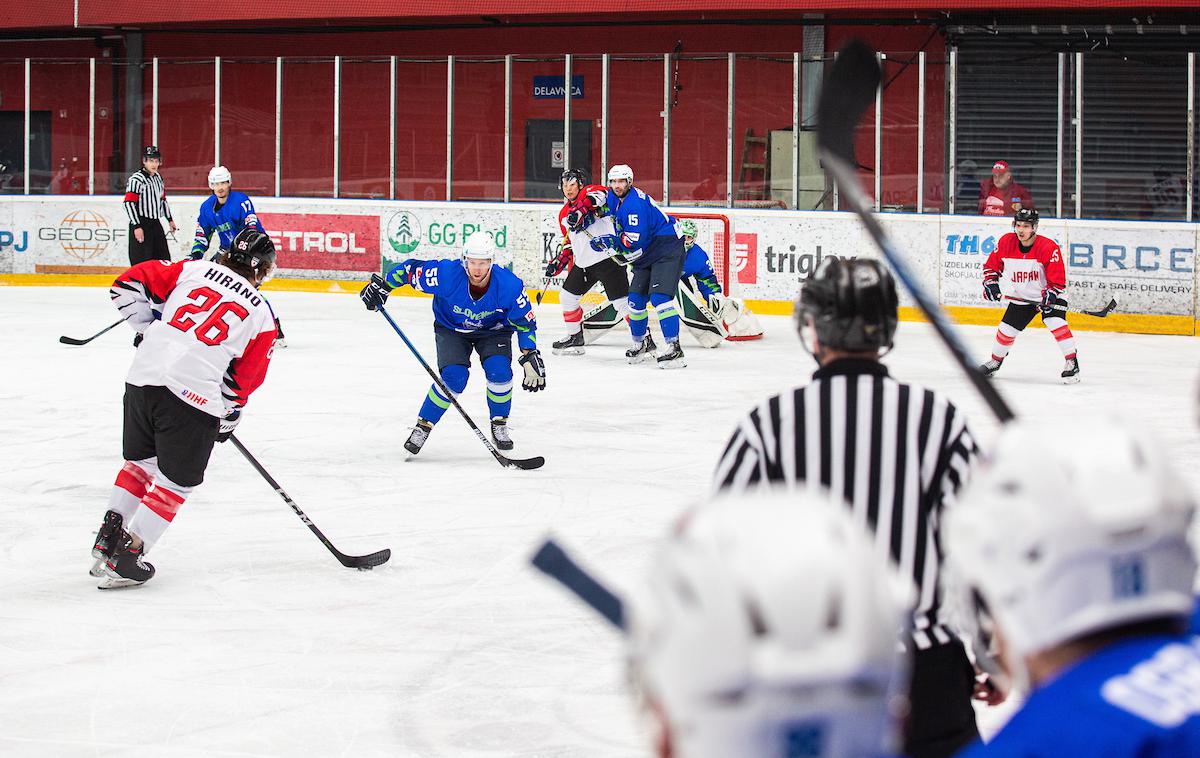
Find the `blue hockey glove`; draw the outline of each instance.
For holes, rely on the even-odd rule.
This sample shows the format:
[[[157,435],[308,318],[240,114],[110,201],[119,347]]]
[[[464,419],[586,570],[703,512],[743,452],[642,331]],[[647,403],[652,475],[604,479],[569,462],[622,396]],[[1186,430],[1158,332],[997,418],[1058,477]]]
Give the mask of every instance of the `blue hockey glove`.
[[[591,239],[590,245],[594,251],[608,253],[618,250],[618,239],[616,235],[598,235]]]
[[[531,392],[536,392],[545,388],[546,382],[546,372],[544,363],[537,349],[522,355],[518,361],[524,371],[524,377],[522,383],[524,389]]]
[[[387,283],[381,275],[377,274],[372,274],[370,282],[360,291],[360,298],[368,310],[378,310],[383,307],[393,287]]]
[[[985,300],[995,302],[1001,301],[1001,294],[1000,287],[997,281],[993,280],[985,280],[983,284],[983,296]]]

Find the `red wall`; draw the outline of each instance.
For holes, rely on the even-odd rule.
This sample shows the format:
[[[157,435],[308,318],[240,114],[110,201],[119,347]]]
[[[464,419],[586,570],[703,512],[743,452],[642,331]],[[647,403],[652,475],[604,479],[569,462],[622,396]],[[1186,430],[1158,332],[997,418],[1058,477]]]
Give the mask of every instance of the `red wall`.
[[[497,199],[503,196],[503,53],[515,54],[513,85],[512,197],[524,197],[525,122],[530,119],[562,120],[563,101],[532,97],[533,75],[563,75],[563,51],[575,53],[574,73],[585,77],[585,95],[572,101],[572,118],[592,121],[592,176],[600,169],[600,52],[611,52],[609,162],[633,165],[640,187],[662,197],[662,55],[682,42],[675,107],[672,112],[671,202],[722,201],[726,192],[726,143],[727,51],[739,52],[734,133],[736,198],[754,199],[762,185],[762,173],[742,170],[743,136],[791,128],[792,51],[800,46],[801,25],[656,26],[486,29],[272,35],[146,32],[145,59],[160,56],[159,144],[164,154],[164,173],[174,192],[207,192],[206,175],[214,156],[212,58],[176,58],[181,51],[223,56],[221,161],[234,172],[237,186],[258,195],[274,190],[274,55],[284,56],[282,194],[329,196],[333,195],[333,54],[343,58],[339,193],[346,197],[380,197],[388,194],[388,55],[402,56],[397,69],[396,197],[416,199],[444,199],[446,151],[446,68],[443,61],[409,59],[454,54],[456,99],[454,160],[455,198]],[[915,204],[917,96],[916,50],[927,50],[925,169],[927,207],[940,205],[944,154],[943,39],[925,27],[829,26],[826,47],[831,52],[850,36],[862,36],[886,53],[882,166],[884,205]],[[35,109],[67,108],[74,115],[54,120],[53,155],[86,158],[86,63],[65,66],[38,65],[33,89]],[[91,40],[37,43],[0,43],[0,57],[95,56],[99,48]],[[0,63],[0,109],[22,109],[22,66]],[[873,108],[858,131],[859,161],[870,169],[874,164]],[[118,113],[98,127],[109,128],[96,164],[106,170]],[[143,142],[150,141],[150,66],[145,66]],[[115,89],[110,67],[96,90],[102,101],[111,101]],[[751,147],[745,162],[763,162],[761,148]]]

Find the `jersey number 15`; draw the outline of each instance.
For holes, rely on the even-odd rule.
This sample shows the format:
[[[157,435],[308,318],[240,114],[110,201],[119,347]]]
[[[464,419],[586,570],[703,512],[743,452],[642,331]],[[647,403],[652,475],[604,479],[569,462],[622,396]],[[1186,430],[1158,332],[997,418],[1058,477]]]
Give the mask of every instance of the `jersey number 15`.
[[[249,313],[245,307],[234,301],[222,301],[221,294],[207,287],[199,287],[188,293],[187,297],[195,302],[186,304],[180,307],[168,323],[172,326],[185,332],[195,328],[194,335],[202,343],[212,346],[218,345],[228,337],[230,325],[224,319],[225,315],[231,313],[240,321],[246,319]],[[210,313],[198,326],[196,321],[190,316]]]

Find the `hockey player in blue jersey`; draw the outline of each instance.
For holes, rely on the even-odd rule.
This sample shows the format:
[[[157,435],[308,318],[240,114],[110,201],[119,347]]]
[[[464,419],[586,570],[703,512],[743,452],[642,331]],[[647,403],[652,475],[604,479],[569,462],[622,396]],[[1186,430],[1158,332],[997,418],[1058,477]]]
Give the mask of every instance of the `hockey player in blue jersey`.
[[[686,218],[679,224],[684,241],[685,256],[680,279],[692,278],[695,283],[695,290],[716,313],[720,305],[712,299],[722,294],[721,286],[712,267],[708,251],[695,242],[698,232],[695,221]]]
[[[491,234],[479,231],[467,239],[460,259],[423,260],[409,259],[392,267],[383,277],[375,273],[359,295],[368,309],[380,309],[394,287],[406,285],[433,296],[434,327],[439,374],[448,388],[457,395],[466,389],[472,352],[477,353],[487,380],[486,396],[491,419],[491,433],[498,449],[509,450],[514,447],[507,425],[513,398],[512,335],[516,332],[521,355],[518,362],[523,370],[522,387],[532,393],[545,388],[546,371],[536,344],[536,322],[521,279],[496,263],[497,251]],[[419,418],[404,446],[413,455],[418,454],[433,428],[451,404],[436,384],[431,387],[419,411]]]
[[[218,250],[212,259],[216,260],[222,252],[228,249],[234,237],[244,228],[255,227],[261,232],[266,233],[256,214],[252,201],[245,193],[231,190],[232,178],[231,173],[224,165],[211,168],[208,177],[208,184],[214,193],[201,204],[192,249],[189,255],[190,260],[201,260],[209,248],[212,235],[217,234]],[[279,318],[274,316],[277,332],[275,346],[281,348],[287,347]]]
[[[620,262],[629,263],[633,271],[627,302],[634,346],[625,353],[630,363],[639,363],[655,358],[660,368],[681,368],[687,365],[679,343],[680,323],[675,301],[684,257],[683,241],[677,222],[667,216],[647,194],[634,186],[632,169],[626,165],[615,165],[608,172],[609,187],[607,205],[619,231],[614,235],[595,236],[590,244],[596,251],[606,251]],[[654,342],[648,333],[647,302],[655,308],[666,344],[656,357]]]
[[[197,260],[203,258],[209,247],[211,237],[216,233],[219,249],[228,249],[234,237],[244,228],[252,226],[265,232],[257,216],[252,201],[245,193],[231,190],[232,176],[225,166],[215,166],[209,171],[208,184],[214,193],[201,204],[190,259]]]
[[[1025,703],[987,745],[977,743],[959,755],[971,758],[1091,756],[1110,758],[1177,758],[1200,755],[1200,638],[1188,631],[1197,561],[1188,539],[1196,507],[1191,492],[1168,463],[1169,457],[1140,431],[1111,421],[1076,417],[1068,424],[1049,424],[1045,418],[1012,424],[1001,434],[988,467],[946,516],[947,592],[965,611],[963,625],[976,640],[977,660],[1010,676],[1016,688],[1029,691]]]

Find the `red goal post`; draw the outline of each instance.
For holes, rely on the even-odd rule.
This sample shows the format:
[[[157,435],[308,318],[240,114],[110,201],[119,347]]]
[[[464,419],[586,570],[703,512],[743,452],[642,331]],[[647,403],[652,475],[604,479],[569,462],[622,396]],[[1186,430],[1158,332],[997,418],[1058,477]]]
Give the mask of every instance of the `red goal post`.
[[[732,266],[731,254],[733,241],[730,219],[727,215],[717,213],[697,212],[678,212],[668,209],[669,215],[681,221],[690,219],[696,223],[698,233],[696,241],[709,255],[712,266],[720,284],[724,295],[730,295],[730,281]]]

